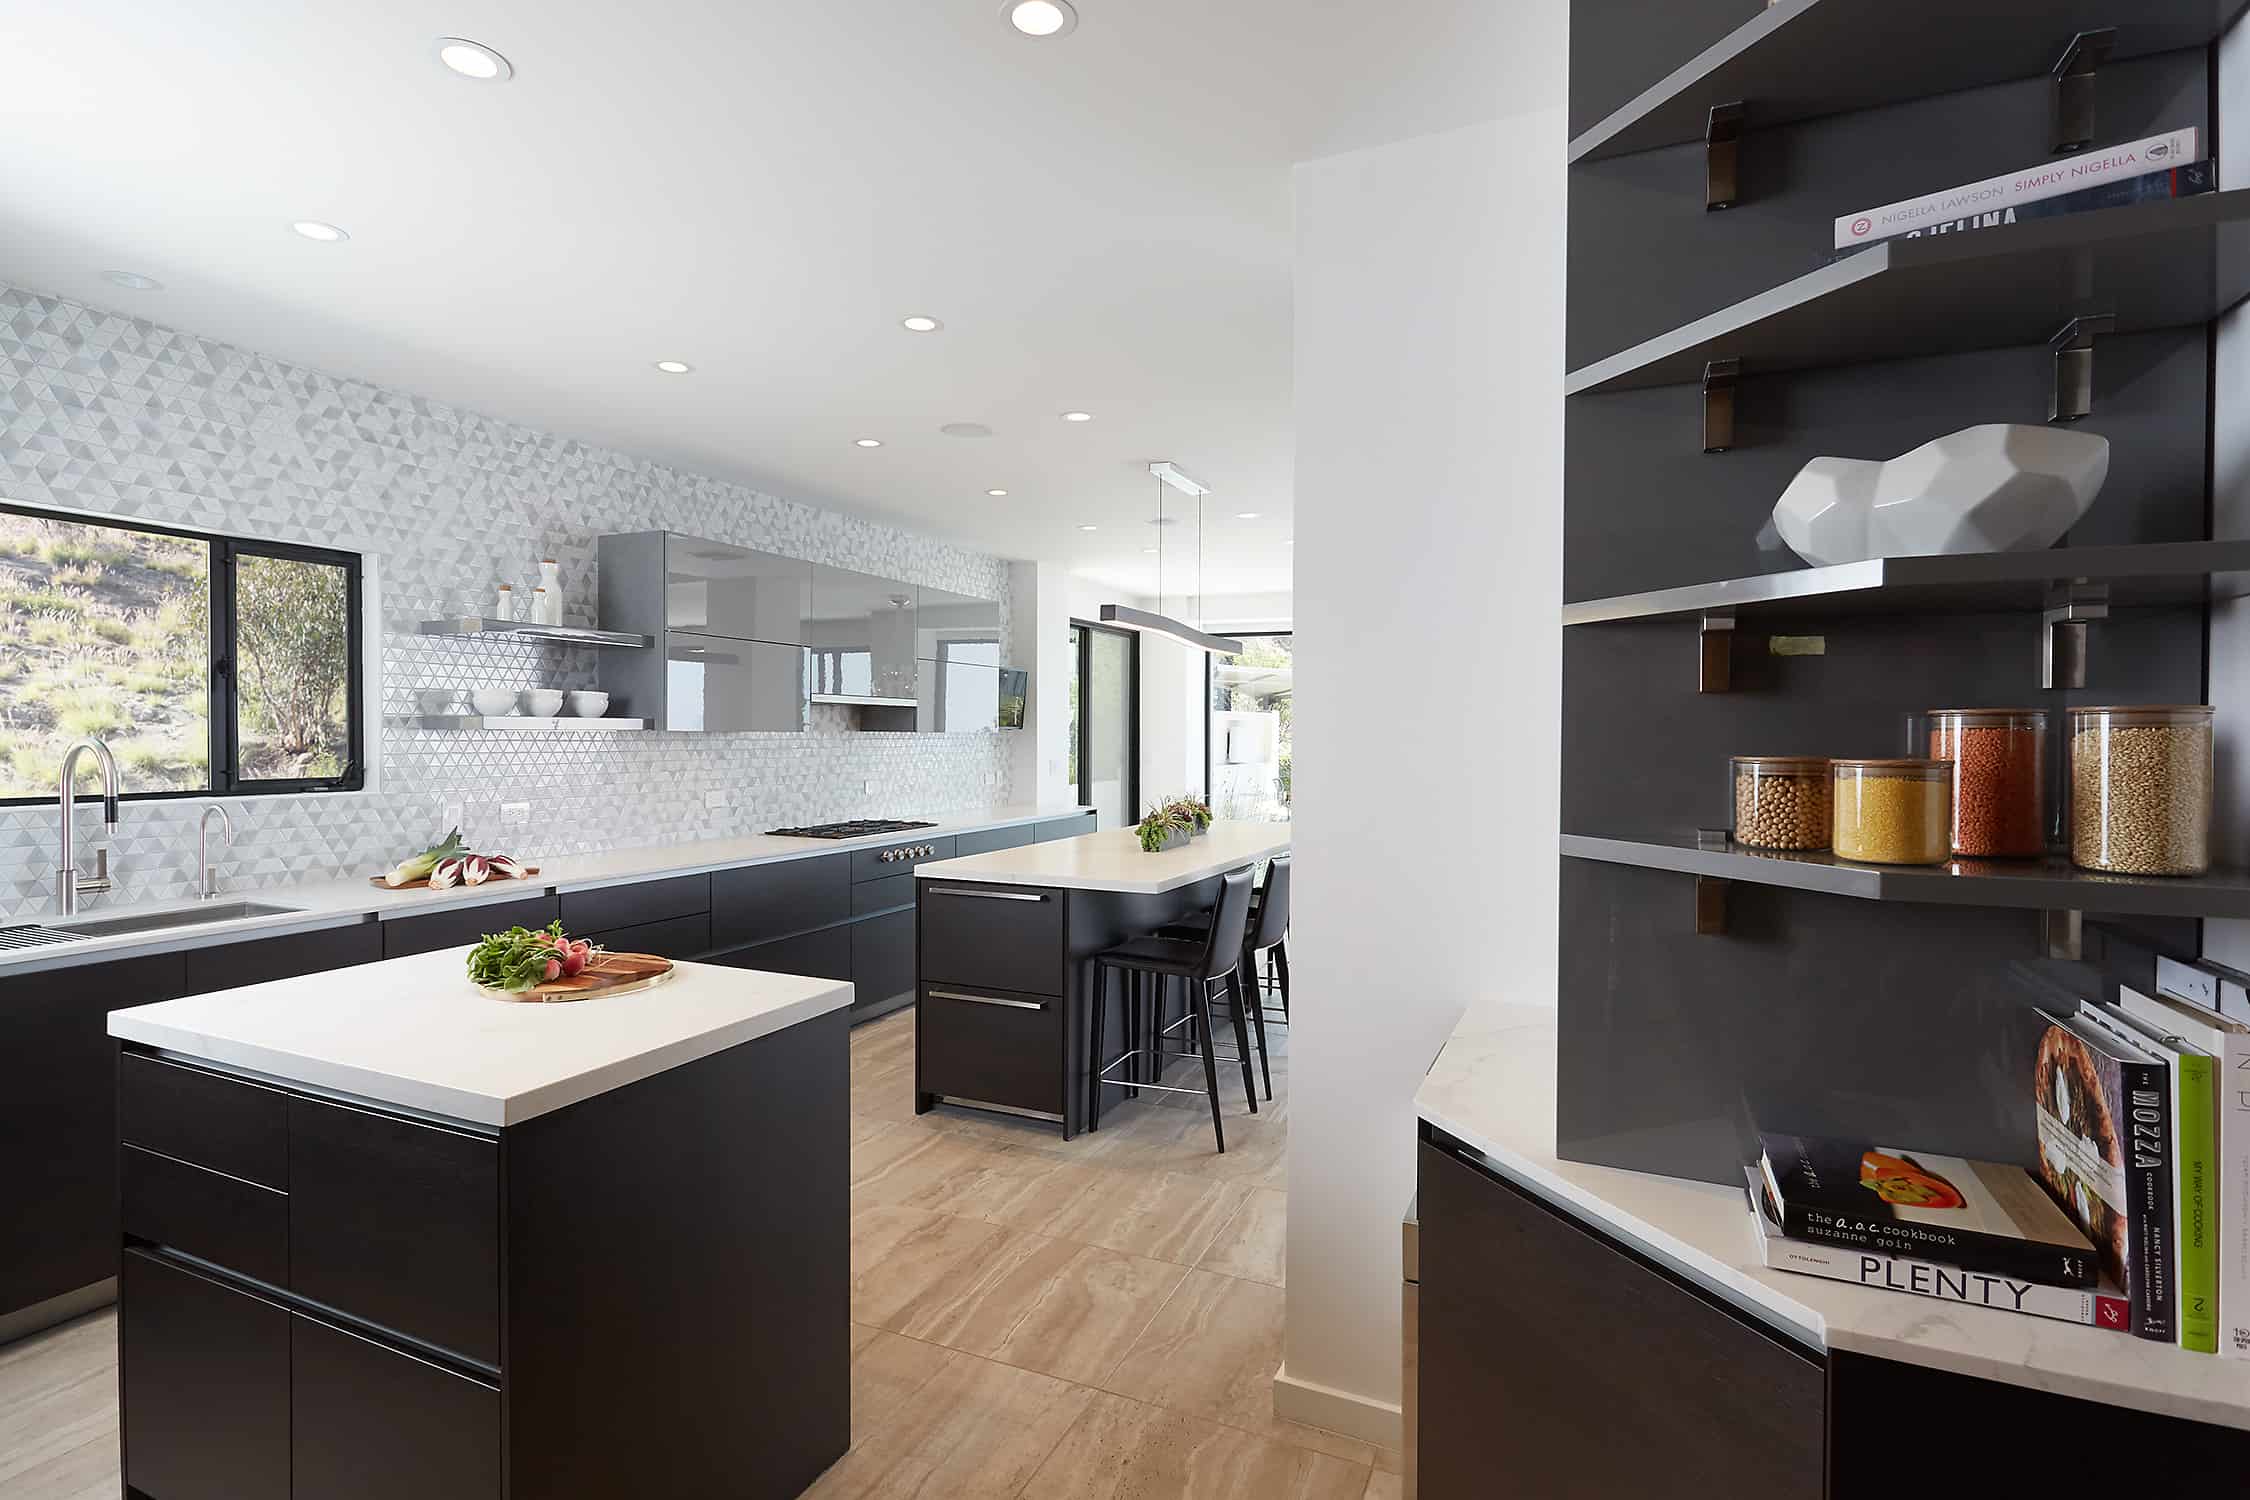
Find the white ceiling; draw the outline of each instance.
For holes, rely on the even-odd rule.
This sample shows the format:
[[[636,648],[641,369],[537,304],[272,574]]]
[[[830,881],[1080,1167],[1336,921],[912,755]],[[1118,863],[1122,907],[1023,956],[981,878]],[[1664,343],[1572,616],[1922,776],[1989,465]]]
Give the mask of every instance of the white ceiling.
[[[1050,559],[1119,587],[1153,588],[1151,459],[1172,459],[1211,486],[1203,588],[1213,594],[1289,587],[1291,162],[1529,108],[1559,96],[1560,80],[1525,73],[1502,0],[1082,0],[1075,34],[1031,42],[1002,23],[997,0],[659,0],[387,0],[380,4],[0,1],[0,278],[1012,556]],[[434,61],[439,35],[472,36],[513,60],[513,82],[472,84]],[[343,225],[348,244],[316,245],[289,232],[301,217]],[[101,279],[109,268],[154,275],[167,289],[133,293]],[[917,312],[945,320],[943,333],[912,336],[897,321]],[[939,435],[962,420],[991,426],[989,439]],[[684,378],[652,370],[661,357],[695,364]]]

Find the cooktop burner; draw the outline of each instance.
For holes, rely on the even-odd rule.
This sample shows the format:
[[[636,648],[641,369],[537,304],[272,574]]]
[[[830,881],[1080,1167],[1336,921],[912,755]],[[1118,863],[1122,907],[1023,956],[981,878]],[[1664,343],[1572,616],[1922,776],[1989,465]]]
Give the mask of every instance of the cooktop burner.
[[[936,826],[934,822],[924,821],[872,819],[837,822],[800,827],[769,830],[772,836],[824,839],[846,839],[895,833]]]

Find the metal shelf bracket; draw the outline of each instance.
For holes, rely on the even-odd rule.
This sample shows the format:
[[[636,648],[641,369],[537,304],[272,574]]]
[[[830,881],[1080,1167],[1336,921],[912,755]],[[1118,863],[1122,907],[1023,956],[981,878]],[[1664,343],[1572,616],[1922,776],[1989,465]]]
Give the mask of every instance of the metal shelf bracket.
[[[1730,881],[1719,877],[1697,876],[1695,882],[1695,931],[1697,935],[1724,935],[1727,930],[1728,900]]]
[[[1724,608],[1703,613],[1699,622],[1699,660],[1697,689],[1699,693],[1723,693],[1731,690],[1731,658],[1736,620],[1734,608]]]
[[[2083,912],[2075,910],[2045,910],[2040,913],[2040,937],[2042,955],[2051,959],[2080,960],[2083,956]]]
[[[1702,382],[1702,451],[1707,454],[1726,452],[1734,446],[1735,438],[1737,391],[1741,370],[1741,359],[1730,358],[1706,362]]]
[[[2115,314],[2103,313],[2074,317],[2049,339],[2054,363],[2048,420],[2050,424],[2076,422],[2092,411],[2094,339],[2114,331]]]
[[[2108,618],[2110,589],[2106,584],[2075,581],[2051,586],[2042,618],[2040,686],[2044,689],[2086,687],[2089,622]]]
[[[2107,62],[2117,37],[2115,27],[2077,32],[2051,69],[2052,122],[2051,150],[2058,155],[2083,151],[2095,137],[2095,78],[2098,69]]]
[[[1744,105],[1741,100],[1714,106],[1708,112],[1706,134],[1706,211],[1724,210],[1735,205],[1738,195],[1738,150],[1743,125]]]

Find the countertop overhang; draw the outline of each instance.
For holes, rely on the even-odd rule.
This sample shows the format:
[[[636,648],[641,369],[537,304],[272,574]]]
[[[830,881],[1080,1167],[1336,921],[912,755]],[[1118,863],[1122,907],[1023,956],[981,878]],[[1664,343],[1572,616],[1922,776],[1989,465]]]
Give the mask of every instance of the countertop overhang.
[[[1141,848],[1134,829],[1122,829],[921,864],[913,871],[918,879],[1093,890],[1155,895],[1210,878],[1290,849],[1292,824],[1225,820],[1214,822],[1207,834],[1181,847],[1151,854]]]

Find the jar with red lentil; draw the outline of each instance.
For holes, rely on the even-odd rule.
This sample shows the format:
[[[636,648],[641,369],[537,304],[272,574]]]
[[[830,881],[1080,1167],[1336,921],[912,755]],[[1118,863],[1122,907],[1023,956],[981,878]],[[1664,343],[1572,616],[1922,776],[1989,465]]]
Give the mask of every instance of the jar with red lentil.
[[[1831,762],[1825,757],[1775,756],[1736,756],[1730,760],[1735,842],[1753,848],[1808,851],[1827,848],[1831,834]]]
[[[1857,861],[1894,864],[1932,864],[1945,862],[1950,853],[1952,764],[1941,760],[1917,759],[1839,759],[1834,761],[1832,845],[1835,855]]]
[[[2036,857],[2045,852],[2044,788],[2045,712],[2037,709],[1937,709],[1929,711],[1928,756],[1953,765],[1951,848],[1956,855],[1979,857]]]
[[[2214,776],[2213,708],[2200,705],[2177,706],[2077,707],[2070,709],[2069,812],[2072,862],[2087,869],[2136,874],[2199,875],[2208,871]]]

